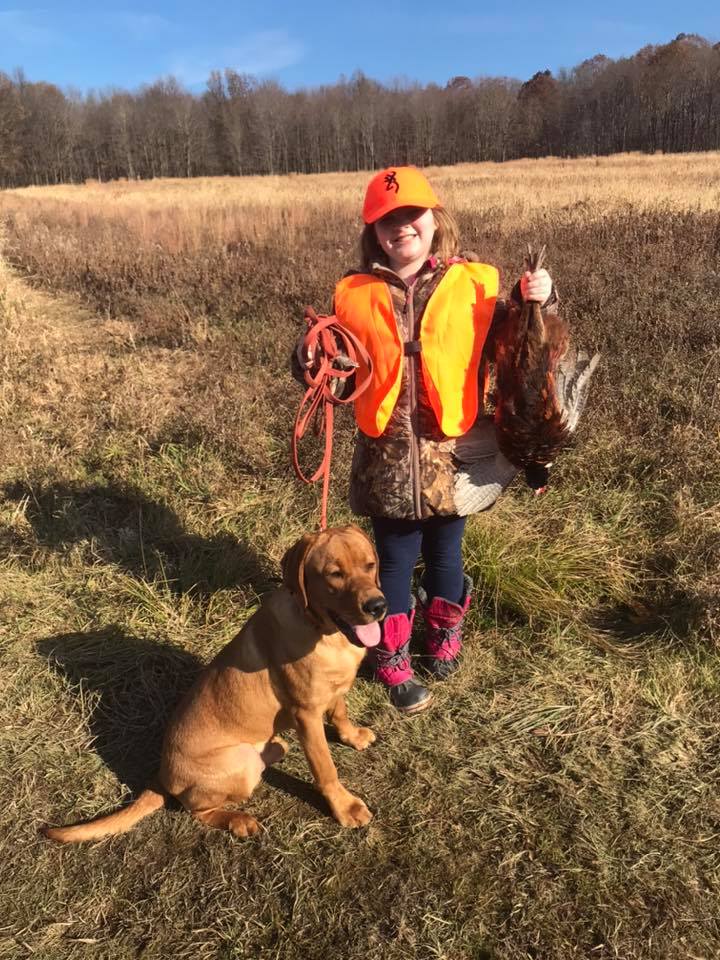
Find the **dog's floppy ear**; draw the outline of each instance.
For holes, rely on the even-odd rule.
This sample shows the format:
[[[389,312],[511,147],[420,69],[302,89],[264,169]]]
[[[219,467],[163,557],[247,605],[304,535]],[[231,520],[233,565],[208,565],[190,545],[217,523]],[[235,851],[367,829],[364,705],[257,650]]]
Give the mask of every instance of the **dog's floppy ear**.
[[[375,583],[378,589],[382,589],[380,581],[380,565],[379,556],[376,548],[374,542],[370,540],[371,545],[375,559],[376,566],[375,571]]]
[[[375,572],[375,583],[378,588],[381,589],[380,579],[379,575],[380,565],[379,557],[373,540],[362,528],[355,524],[349,524],[344,528],[347,530],[351,530],[364,538],[369,543],[374,555],[376,567]]]
[[[300,597],[304,608],[308,609],[308,600],[305,585],[305,563],[308,555],[318,538],[318,533],[308,533],[287,550],[281,561],[281,567],[284,585],[294,594]]]

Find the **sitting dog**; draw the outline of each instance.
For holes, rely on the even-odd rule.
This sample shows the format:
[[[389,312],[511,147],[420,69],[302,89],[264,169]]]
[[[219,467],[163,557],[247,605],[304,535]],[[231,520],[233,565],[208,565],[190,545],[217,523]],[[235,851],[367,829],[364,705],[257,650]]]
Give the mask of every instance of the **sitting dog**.
[[[126,808],[87,823],[63,828],[42,828],[46,836],[61,843],[89,840],[127,831],[142,818],[161,808],[169,796],[175,797],[196,819],[244,838],[260,830],[256,819],[244,811],[224,809],[227,802],[245,803],[255,789],[266,766],[282,759],[288,747],[277,735],[291,727],[296,730],[316,784],[339,823],[347,828],[367,825],[372,815],[363,801],[350,793],[340,782],[326,740],[323,721],[326,714],[342,742],[362,751],[375,740],[374,732],[349,721],[344,700],[367,649],[380,640],[380,621],[388,606],[379,588],[377,556],[367,536],[356,526],[350,525],[303,536],[282,558],[283,584],[267,598],[238,634],[203,671],[177,707],[165,734],[157,782]]]

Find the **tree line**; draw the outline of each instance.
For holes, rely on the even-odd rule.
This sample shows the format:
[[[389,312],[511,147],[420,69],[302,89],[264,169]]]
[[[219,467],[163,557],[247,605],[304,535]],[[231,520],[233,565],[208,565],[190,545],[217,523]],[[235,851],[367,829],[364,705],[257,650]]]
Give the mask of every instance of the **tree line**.
[[[231,71],[212,72],[203,93],[193,95],[171,76],[133,92],[117,90],[79,95],[45,82],[30,82],[21,71],[0,75],[0,187],[110,179],[322,172],[378,168],[390,164],[440,165],[461,162],[502,161],[521,157],[603,155],[624,151],[675,152],[720,149],[720,46],[696,35],[681,34],[668,44],[645,47],[631,57],[613,60],[600,54],[556,75],[544,70],[530,79],[453,77],[446,85],[408,83],[383,85],[359,72],[334,84],[290,93],[276,83]]]

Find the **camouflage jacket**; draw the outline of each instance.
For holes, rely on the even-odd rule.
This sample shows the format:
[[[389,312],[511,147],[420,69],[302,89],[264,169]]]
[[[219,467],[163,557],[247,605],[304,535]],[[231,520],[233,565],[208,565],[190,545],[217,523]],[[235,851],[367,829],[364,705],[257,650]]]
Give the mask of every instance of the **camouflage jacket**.
[[[492,416],[481,408],[475,425],[461,438],[449,438],[443,434],[429,400],[422,376],[419,353],[404,356],[401,388],[397,403],[383,434],[375,439],[358,432],[351,470],[350,505],[355,514],[403,519],[424,519],[438,515],[464,515],[489,508],[518,472],[503,456],[497,447]],[[386,282],[391,293],[399,332],[404,342],[419,339],[420,323],[426,306],[449,264],[432,256],[409,284],[387,267],[375,263],[372,273]],[[491,327],[485,343],[479,374],[482,384],[488,365],[494,361],[495,336],[507,313],[506,301],[498,299]],[[553,291],[546,307],[552,309],[556,299]],[[512,292],[513,300],[519,300],[519,285]],[[477,260],[473,255],[467,255],[466,260]]]

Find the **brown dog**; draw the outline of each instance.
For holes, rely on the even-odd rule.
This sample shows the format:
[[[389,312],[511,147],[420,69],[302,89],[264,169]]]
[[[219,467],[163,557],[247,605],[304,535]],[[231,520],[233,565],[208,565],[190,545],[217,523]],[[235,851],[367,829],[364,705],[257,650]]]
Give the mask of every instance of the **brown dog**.
[[[85,824],[62,828],[42,828],[47,836],[62,843],[89,840],[126,831],[145,816],[163,807],[168,796],[175,796],[197,819],[244,837],[258,832],[259,823],[246,812],[223,809],[227,801],[244,803],[256,787],[266,766],[283,758],[288,746],[277,735],[293,727],[306,754],[316,785],[326,799],[335,818],[346,828],[366,825],[372,816],[365,803],[341,785],[327,745],[323,722],[326,714],[342,742],[362,751],[376,739],[370,728],[356,727],[348,718],[344,699],[368,647],[376,645],[380,637],[379,621],[388,607],[378,585],[377,556],[368,538],[358,527],[351,525],[304,536],[283,556],[283,586],[272,593],[234,639],[207,666],[177,708],[165,734],[157,787],[144,790],[129,807]]]

